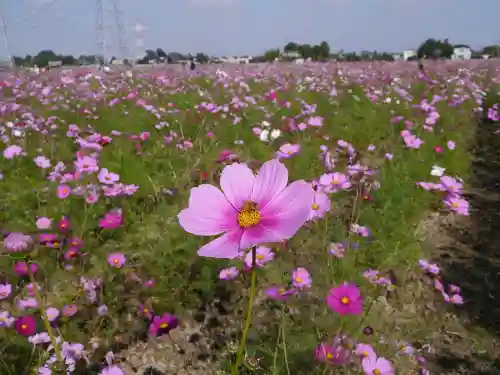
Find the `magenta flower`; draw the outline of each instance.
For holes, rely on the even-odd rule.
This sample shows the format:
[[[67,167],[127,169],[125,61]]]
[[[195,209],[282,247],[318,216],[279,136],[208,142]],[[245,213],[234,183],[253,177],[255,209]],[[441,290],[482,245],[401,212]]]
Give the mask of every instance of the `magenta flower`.
[[[99,220],[99,226],[103,229],[116,229],[122,224],[123,218],[122,214],[118,211],[113,211],[105,214],[105,216]]]
[[[362,361],[362,366],[363,370],[366,375],[394,375],[395,373],[394,369],[390,361],[382,357],[373,357],[367,356]]]
[[[173,329],[174,329],[178,326],[178,322],[177,318],[173,315],[167,313],[161,316],[155,316],[152,321],[149,327],[149,331],[150,335],[156,336],[160,336],[168,333]]]
[[[449,207],[453,212],[455,212],[460,215],[467,216],[469,215],[469,204],[467,200],[460,197],[449,194],[444,201],[445,205]]]
[[[69,197],[71,193],[71,188],[67,185],[66,185],[62,184],[64,185],[59,185],[57,189],[57,194],[58,198],[63,199],[65,199]]]
[[[286,289],[282,287],[277,286],[273,286],[268,288],[265,291],[266,296],[271,299],[279,301],[285,301],[289,297],[297,293],[295,289]]]
[[[36,331],[36,321],[34,317],[29,315],[25,315],[27,316],[22,316],[18,318],[15,322],[15,328],[18,333],[19,334],[23,336],[29,336],[33,335]]]
[[[362,310],[362,299],[359,288],[353,284],[343,283],[338,287],[331,289],[331,290],[327,298],[327,303],[330,308],[341,315],[357,315],[361,314]]]
[[[322,343],[316,348],[315,355],[316,360],[322,362],[333,365],[341,365],[345,364],[348,358],[350,353],[348,349],[344,348],[341,344],[337,345],[333,345],[326,343]]]
[[[34,274],[36,273],[38,269],[37,265],[33,263],[29,264],[24,261],[19,261],[14,264],[13,268],[14,272],[15,273],[20,276],[26,276],[28,275],[30,271]]]
[[[312,284],[312,280],[310,275],[308,271],[304,268],[298,268],[293,271],[292,278],[292,285],[296,288],[300,289],[309,288]]]
[[[77,313],[78,309],[76,304],[73,304],[69,305],[65,305],[62,310],[63,311],[63,315],[70,317],[74,316]]]
[[[114,252],[109,255],[107,261],[108,259],[108,264],[112,267],[116,268],[120,268],[124,265],[126,261],[126,256],[125,258],[124,254],[118,252]]]
[[[277,160],[270,160],[261,167],[259,174],[255,176],[250,168],[244,164],[234,163],[224,168],[220,181],[222,192],[216,187],[206,184],[191,189],[188,209],[183,210],[178,216],[180,224],[188,233],[204,236],[223,235],[199,249],[198,255],[208,257],[232,259],[240,256],[241,250],[250,248],[261,243],[278,242],[292,237],[307,220],[313,200],[314,192],[310,184],[304,181],[296,181],[288,186],[288,172],[285,166]]]
[[[64,217],[57,222],[57,226],[59,230],[63,232],[67,231],[70,227],[70,222],[68,218]]]

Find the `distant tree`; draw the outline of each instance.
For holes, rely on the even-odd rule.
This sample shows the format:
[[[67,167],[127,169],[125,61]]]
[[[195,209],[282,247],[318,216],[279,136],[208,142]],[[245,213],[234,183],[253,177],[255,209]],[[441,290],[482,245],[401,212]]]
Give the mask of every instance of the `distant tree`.
[[[308,59],[306,58],[311,58],[313,57],[313,53],[312,46],[309,44],[303,44],[298,47],[298,51],[303,58]]]
[[[482,53],[482,54],[486,54],[493,57],[500,57],[500,45],[491,45],[483,48]]]
[[[59,60],[61,60],[63,65],[77,65],[77,61],[74,56],[68,55],[62,55],[64,56],[59,56]]]
[[[156,52],[157,57],[167,59],[168,56],[162,48],[158,48],[157,47]]]
[[[330,54],[330,48],[329,44],[325,41],[322,41],[320,45],[321,56],[324,60],[325,59],[329,58]]]
[[[210,61],[210,57],[207,55],[203,53],[196,53],[196,59],[199,63],[204,64],[208,63]]]
[[[449,59],[453,54],[453,46],[449,42],[447,38],[443,41],[430,38],[428,39],[420,45],[417,51],[417,58],[427,58],[434,59],[445,58]]]
[[[298,51],[299,49],[299,44],[294,42],[290,42],[285,45],[284,50],[286,52]]]
[[[15,66],[20,67],[24,65],[25,65],[25,59],[21,57],[17,56],[14,56],[13,58],[13,62]]]
[[[275,59],[280,57],[280,50],[278,49],[272,49],[265,52],[264,57],[265,61],[274,61]]]
[[[41,50],[33,59],[33,64],[38,66],[41,67],[47,67],[50,60],[51,61],[55,61],[59,60],[59,56],[58,56],[51,50]]]

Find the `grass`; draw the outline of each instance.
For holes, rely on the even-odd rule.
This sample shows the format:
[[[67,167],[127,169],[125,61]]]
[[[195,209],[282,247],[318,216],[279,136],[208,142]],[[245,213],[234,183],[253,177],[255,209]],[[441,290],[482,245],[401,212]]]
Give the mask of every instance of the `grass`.
[[[242,262],[197,257],[196,251],[208,240],[184,232],[176,217],[188,205],[189,189],[204,182],[218,186],[223,164],[216,162],[221,151],[230,149],[241,160],[255,167],[275,157],[275,153],[284,143],[301,144],[300,153],[283,161],[291,179],[317,180],[326,171],[319,155],[322,144],[333,152],[339,140],[347,141],[358,152],[351,164],[360,163],[376,173],[331,196],[331,211],[323,219],[307,222],[286,245],[272,244],[276,259],[255,271],[258,282],[244,365],[237,370],[242,374],[362,373],[359,359],[337,367],[315,360],[314,348],[336,335],[347,335],[353,343],[360,342],[373,345],[378,355],[390,360],[399,373],[408,374],[428,365],[417,362],[418,355],[426,355],[426,345],[442,347],[446,333],[438,330],[465,329],[461,343],[476,340],[487,354],[493,338],[456,318],[457,309],[446,307],[417,266],[417,260],[433,255],[421,243],[423,221],[432,211],[444,212],[443,194],[424,191],[416,182],[440,180],[428,174],[435,164],[446,168],[446,175],[468,178],[470,165],[469,146],[474,136],[475,85],[488,92],[492,65],[441,64],[429,67],[434,85],[418,79],[412,64],[332,65],[249,67],[243,76],[236,68],[228,68],[229,78],[215,78],[213,68],[190,77],[172,71],[139,73],[129,77],[115,73],[100,80],[72,74],[65,81],[55,76],[23,77],[13,86],[3,89],[6,97],[15,97],[19,107],[2,107],[4,146],[19,145],[25,153],[12,159],[0,158],[1,224],[3,230],[37,235],[36,217],[69,218],[70,230],[62,233],[54,226],[48,232],[57,234],[59,244],[53,248],[36,243],[31,252],[13,253],[6,248],[0,260],[0,282],[14,286],[11,295],[0,302],[1,309],[16,317],[28,314],[35,316],[39,332],[47,331],[39,309],[20,311],[18,301],[27,297],[27,278],[14,274],[12,264],[24,259],[40,266],[34,277],[40,288],[40,303],[59,309],[62,314],[50,330],[67,342],[84,344],[91,366],[79,359],[75,373],[95,373],[105,368],[104,355],[110,350],[115,351],[118,366],[127,367],[127,353],[137,351],[136,343],[147,340],[156,345],[163,339],[148,338],[148,321],[141,310],[143,304],[157,316],[167,312],[178,316],[181,326],[170,333],[175,343],[185,349],[192,344],[173,337],[193,324],[207,339],[209,353],[204,373],[230,373],[244,320],[250,277],[245,271],[233,281],[219,281],[220,269],[230,266],[240,267]],[[104,197],[102,193],[94,204],[88,204],[77,190],[91,184],[100,186],[95,173],[67,182],[73,193],[65,199],[57,197],[58,182],[47,179],[55,164],[62,161],[71,174],[79,146],[67,131],[77,124],[79,138],[89,141],[94,133],[113,139],[99,153],[99,166],[119,175],[123,184],[139,186],[134,194]],[[3,353],[0,374],[31,374],[50,357],[46,343],[34,347],[12,328],[1,328],[0,341]],[[341,316],[328,308],[324,300],[330,289],[346,281],[359,285],[365,303],[362,315]],[[270,285],[289,285],[294,268],[305,267],[312,276],[312,287],[283,302],[268,299],[263,292]],[[113,231],[99,228],[99,219],[116,208],[123,211],[123,223]],[[418,148],[407,148],[400,132],[405,129],[404,120],[393,121],[399,115],[412,122],[411,132],[425,142]],[[362,273],[374,268],[393,282],[394,291],[369,283]],[[263,120],[282,133],[276,140],[261,142],[251,129],[263,127]],[[439,120],[426,131],[423,100],[430,102],[438,96],[442,97],[431,111],[439,113]],[[80,278],[101,278],[95,301],[88,300]],[[312,115],[323,118],[322,127],[309,126],[303,131],[289,131],[290,120],[306,123]],[[69,237],[79,237],[84,243],[77,255],[66,261]],[[115,251],[124,254],[127,262],[120,269],[109,266],[107,257]],[[329,253],[331,243],[346,243],[345,257],[339,259]],[[335,171],[345,173],[349,163],[344,151],[338,155]],[[363,238],[348,230],[353,223],[369,228],[371,235]],[[51,169],[40,169],[32,160],[42,154],[51,160]],[[79,311],[72,317],[62,315],[63,307],[74,303]],[[415,355],[401,355],[402,342],[415,348]],[[24,131],[17,137],[8,120]],[[218,109],[212,112],[201,103],[214,103]],[[457,68],[465,69],[466,77],[458,78]],[[149,132],[146,140],[138,141],[141,132]],[[106,314],[97,313],[101,305],[107,306]],[[452,151],[446,146],[449,140],[457,145]],[[276,90],[276,100],[270,100],[270,90]],[[175,352],[163,361],[175,362]],[[305,111],[316,104],[315,114]],[[369,326],[374,334],[366,335]]]

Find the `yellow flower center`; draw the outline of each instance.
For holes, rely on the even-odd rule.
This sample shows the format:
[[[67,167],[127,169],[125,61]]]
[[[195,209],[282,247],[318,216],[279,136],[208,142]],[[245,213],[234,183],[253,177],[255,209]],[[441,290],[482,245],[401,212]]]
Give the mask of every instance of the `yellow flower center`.
[[[328,352],[326,355],[326,358],[329,359],[333,359],[333,357],[332,353]]]
[[[333,179],[331,184],[334,185],[338,185],[340,181],[336,178]]]
[[[261,219],[261,215],[257,208],[257,204],[250,201],[244,203],[237,216],[237,220],[240,227],[245,228],[251,227],[256,225],[260,223]]]
[[[120,263],[119,262],[119,261],[116,257],[114,260],[113,258],[113,263],[116,264]]]
[[[341,303],[345,305],[349,303],[349,298],[345,296],[340,299]]]
[[[319,209],[319,205],[317,203],[313,203],[312,208],[314,210],[318,210]]]
[[[459,206],[459,204],[455,201],[453,201],[451,205],[453,208],[458,208]]]
[[[373,374],[376,375],[381,375],[381,371],[377,368],[373,370]]]
[[[164,329],[168,328],[168,323],[165,322],[161,324],[160,327],[160,328]]]
[[[280,288],[282,289],[279,289],[279,294],[281,295],[285,293],[286,292],[284,288]]]
[[[368,357],[369,355],[370,354],[366,351],[362,352],[362,354],[363,357]]]
[[[302,278],[300,277],[296,277],[295,280],[296,282],[301,283],[302,282]]]
[[[256,258],[259,260],[263,260],[264,258],[265,257],[261,254],[257,254],[259,255],[256,255]]]
[[[25,330],[29,327],[25,324],[23,324],[19,327],[23,330]]]

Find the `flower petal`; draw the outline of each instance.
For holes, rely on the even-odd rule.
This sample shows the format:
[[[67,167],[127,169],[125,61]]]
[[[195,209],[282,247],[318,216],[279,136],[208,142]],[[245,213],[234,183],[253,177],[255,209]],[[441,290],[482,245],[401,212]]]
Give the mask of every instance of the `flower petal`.
[[[246,164],[234,163],[227,166],[223,169],[220,180],[221,187],[228,201],[238,210],[242,207],[243,203],[251,198],[255,177],[253,172]]]
[[[253,227],[247,228],[244,230],[240,245],[242,249],[247,249],[257,245],[265,243],[270,243],[279,242],[284,238],[280,234],[273,231],[265,228],[261,225]]]
[[[284,164],[277,160],[273,159],[263,164],[257,176],[256,176],[250,200],[258,204],[260,209],[263,209],[274,197],[285,189],[288,182],[288,171]]]
[[[215,258],[228,259],[233,259],[238,257],[241,255],[240,250],[240,242],[243,231],[240,229],[227,233],[205,245],[198,250],[198,254],[199,256]]]
[[[189,207],[179,213],[178,218],[180,225],[188,232],[197,235],[206,236],[215,235],[237,228],[237,212],[227,200],[223,193],[216,187],[208,184],[204,184],[191,189],[189,201]]]
[[[313,202],[315,193],[310,183],[300,180],[292,183],[269,203],[265,208],[261,210],[262,219],[260,225],[266,229],[278,235],[283,239],[290,239],[307,220]]]

